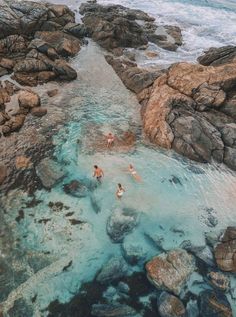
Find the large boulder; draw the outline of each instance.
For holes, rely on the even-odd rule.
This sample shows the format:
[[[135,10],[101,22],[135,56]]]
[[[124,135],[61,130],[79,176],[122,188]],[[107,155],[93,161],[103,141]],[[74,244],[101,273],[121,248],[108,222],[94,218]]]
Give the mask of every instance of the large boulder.
[[[130,233],[137,226],[138,222],[138,217],[137,213],[133,210],[128,208],[125,208],[121,210],[115,210],[108,219],[107,224],[107,233],[112,240],[112,241],[117,243],[122,241],[126,235]]]
[[[199,294],[198,305],[199,303],[200,312],[200,316],[209,317],[232,317],[232,310],[229,302],[223,292],[210,290],[205,290]]]
[[[40,105],[40,98],[38,94],[32,91],[29,91],[23,90],[19,93],[18,98],[19,106],[22,107],[26,108],[30,108],[30,109],[35,107],[39,107]]]
[[[49,158],[44,158],[46,159],[41,160],[39,164],[37,165],[36,170],[37,174],[41,181],[44,187],[48,188],[49,189],[55,185],[65,177],[65,173],[60,165],[55,161]]]
[[[226,64],[216,67],[209,66],[193,65],[186,63],[179,63],[174,65],[164,74],[155,80],[151,87],[144,89],[138,95],[138,99],[143,105],[142,110],[143,128],[145,133],[152,142],[160,146],[167,148],[172,148],[179,153],[191,159],[202,162],[209,162],[213,159],[220,163],[223,162],[231,168],[236,169],[235,136],[235,131],[234,127],[235,121],[234,113],[236,108],[233,102],[229,105],[233,91],[236,83],[236,78],[235,74],[236,64]]]
[[[76,197],[80,198],[84,197],[88,195],[88,188],[79,181],[75,180],[73,180],[69,183],[64,185],[64,190],[66,194]]]
[[[206,66],[212,65],[213,66],[218,66],[223,64],[235,62],[236,60],[236,46],[223,46],[225,47],[215,48],[211,48],[198,58],[198,62],[203,65]]]
[[[158,310],[161,317],[185,317],[186,315],[185,307],[179,298],[166,292],[162,292],[158,299]]]
[[[184,250],[180,249],[176,249],[160,255],[155,257],[148,262],[147,261],[146,268],[147,276],[151,283],[159,289],[169,291],[177,295],[179,295],[183,287],[186,283],[191,274],[195,269],[195,262],[193,256]]]
[[[228,227],[220,241],[215,248],[214,252],[217,264],[219,268],[223,271],[232,272],[236,273],[236,228],[234,227]]]

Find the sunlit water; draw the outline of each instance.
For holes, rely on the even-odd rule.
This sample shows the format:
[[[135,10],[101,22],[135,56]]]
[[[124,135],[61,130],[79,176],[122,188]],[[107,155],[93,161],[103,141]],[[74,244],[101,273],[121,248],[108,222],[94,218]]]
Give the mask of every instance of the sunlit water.
[[[178,246],[185,240],[189,240],[195,245],[204,245],[204,233],[213,230],[217,232],[229,225],[235,225],[236,175],[223,166],[204,165],[191,162],[173,153],[155,148],[147,144],[141,132],[140,107],[134,95],[128,92],[105,60],[102,51],[91,41],[71,63],[78,71],[78,79],[72,83],[61,86],[60,95],[54,98],[58,101],[58,107],[70,115],[70,119],[54,136],[55,156],[67,173],[66,179],[49,192],[42,189],[36,193],[36,198],[43,202],[34,207],[25,209],[25,218],[18,223],[15,220],[19,211],[30,198],[21,191],[11,191],[3,201],[6,209],[5,220],[12,230],[14,240],[18,239],[20,247],[25,252],[20,266],[27,267],[27,259],[33,254],[40,253],[43,259],[45,253],[50,253],[50,264],[34,274],[28,266],[29,278],[22,285],[11,292],[5,303],[6,307],[10,307],[15,299],[22,297],[30,301],[37,294],[34,306],[35,316],[40,316],[40,311],[46,308],[50,302],[56,299],[65,303],[79,290],[81,283],[92,280],[99,269],[110,257],[121,254],[121,245],[112,243],[106,232],[107,219],[113,211],[126,207],[136,210],[139,215],[139,224],[132,233],[125,238],[124,243],[134,243],[145,249],[145,260],[161,252],[146,236],[162,240],[162,247],[167,250]],[[136,1],[120,0],[119,3],[144,10],[157,17],[161,23],[170,23],[185,26],[184,33],[185,46],[176,53],[169,53],[161,50],[161,64],[179,60],[194,60],[200,51],[213,45],[231,44],[236,33],[235,21],[236,13],[229,10],[213,8],[209,6],[199,6],[193,1],[187,5],[184,0],[180,2],[164,1]],[[93,164],[101,166],[105,173],[104,181],[90,196],[80,199],[71,197],[63,192],[63,185],[73,179],[92,179]],[[120,136],[129,129],[138,136],[135,147],[129,151],[110,151],[97,148],[93,141],[110,131]],[[142,178],[142,183],[135,182],[127,171],[128,163],[133,164]],[[126,190],[121,202],[116,199],[115,194],[117,183],[122,183]],[[218,222],[214,229],[209,227],[207,210],[212,210],[212,214]],[[50,202],[63,202],[64,207],[60,210],[49,207]],[[84,223],[80,225],[72,225],[69,219],[79,219]],[[68,271],[61,271],[71,261],[73,262]],[[96,213],[91,197],[101,211]],[[130,271],[144,269],[140,267],[130,267]],[[43,86],[37,89],[41,92],[47,89]],[[71,5],[74,9],[78,5],[71,1]],[[45,224],[41,219],[48,219]],[[69,211],[74,215],[68,216]]]

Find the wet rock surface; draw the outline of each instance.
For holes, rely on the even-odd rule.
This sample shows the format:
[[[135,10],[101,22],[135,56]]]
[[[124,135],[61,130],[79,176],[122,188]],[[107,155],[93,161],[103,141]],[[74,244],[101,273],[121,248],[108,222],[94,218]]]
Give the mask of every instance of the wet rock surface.
[[[232,272],[236,273],[236,228],[234,227],[228,227],[220,241],[215,248],[214,253],[218,267],[223,271]]]
[[[192,255],[188,254],[185,250],[177,249],[178,250],[173,250],[165,254],[155,257],[146,264],[146,268],[147,276],[150,281],[154,285],[159,289],[164,290],[168,290],[172,292],[177,295],[180,293],[182,288],[186,282],[190,275],[195,269],[194,259]]]
[[[135,48],[141,47],[148,44],[148,41],[152,42],[167,50],[175,51],[182,43],[182,37],[181,30],[176,26],[158,26],[154,23],[154,19],[144,12],[140,10],[135,10],[124,7],[120,5],[111,5],[105,6],[95,3],[83,3],[80,8],[80,13],[85,16],[82,19],[88,34],[91,37],[104,48],[111,51],[118,48],[132,47]]]
[[[236,60],[236,47],[234,46],[223,46],[225,47],[215,48],[211,48],[198,58],[198,62],[203,65],[206,66],[212,65],[213,66],[218,66],[223,64],[235,62]]]
[[[183,304],[177,297],[170,294],[166,292],[162,292],[159,298],[158,299],[158,310],[160,314],[161,317],[185,317],[186,315],[186,313],[185,308]]]

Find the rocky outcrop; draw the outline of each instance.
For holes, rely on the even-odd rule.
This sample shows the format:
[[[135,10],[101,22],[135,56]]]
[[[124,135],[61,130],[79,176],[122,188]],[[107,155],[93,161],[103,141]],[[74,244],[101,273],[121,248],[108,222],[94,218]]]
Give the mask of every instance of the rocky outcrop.
[[[187,281],[190,275],[195,269],[195,264],[193,256],[188,253],[184,250],[180,249],[177,249],[160,255],[155,257],[146,264],[147,277],[153,285],[162,290],[166,290],[178,295]]]
[[[81,5],[80,12],[84,16],[82,20],[87,30],[87,34],[97,42],[104,48],[111,51],[118,48],[125,48],[127,47],[138,48],[148,44],[148,41],[155,43],[161,47],[168,50],[176,50],[182,43],[182,39],[181,30],[176,26],[158,26],[154,23],[154,19],[144,12],[139,10],[135,10],[124,7],[120,5],[111,5],[105,6],[95,3],[86,3]]]
[[[201,292],[199,296],[199,300],[200,316],[209,317],[215,316],[228,317],[232,317],[232,310],[229,302],[224,294],[224,293],[211,290],[206,290],[202,292]]]
[[[223,271],[232,272],[236,273],[236,228],[234,227],[228,227],[225,232],[219,243],[217,245],[214,251],[217,264],[219,268]]]
[[[64,190],[66,194],[79,198],[80,198],[84,197],[88,195],[88,188],[79,181],[75,180],[73,180],[69,183],[64,185]]]
[[[127,305],[115,303],[113,304],[95,304],[92,306],[92,310],[91,312],[92,316],[101,317],[118,317],[127,316],[125,317],[132,316],[137,316],[137,312],[131,307]]]
[[[211,48],[198,58],[198,62],[203,65],[206,66],[210,66],[208,65],[214,66],[218,66],[223,64],[236,62],[236,47],[234,46],[223,46],[225,47],[215,48]]]
[[[19,2],[15,0],[11,2],[0,5],[1,14],[0,19],[0,76],[14,72],[14,79],[23,85],[34,86],[52,80],[74,80],[77,76],[76,72],[62,59],[69,56],[73,56],[79,52],[81,43],[73,30],[76,30],[75,15],[66,5],[54,5],[46,3],[38,3],[26,1]]]
[[[224,274],[220,272],[212,271],[207,275],[211,285],[215,288],[221,291],[226,291],[228,290],[230,285],[230,281],[228,277]]]
[[[150,71],[151,70],[142,69],[138,67],[137,68],[137,64],[126,59],[122,58],[115,58],[110,55],[107,55],[106,58],[107,62],[111,65],[126,87],[130,90],[136,93],[140,93],[142,91],[146,88],[150,87],[154,82],[164,71],[160,71],[159,69]]]
[[[186,63],[181,63],[171,66],[167,73],[158,78],[149,89],[144,90],[138,95],[140,102],[144,104],[142,111],[143,117],[143,128],[145,133],[152,142],[164,148],[173,148],[177,152],[191,159],[202,162],[209,162],[213,159],[220,163],[223,162],[233,169],[236,169],[235,126],[234,128],[235,120],[230,111],[226,112],[225,105],[229,102],[228,96],[232,96],[236,82],[236,78],[235,74],[236,64],[228,64],[217,67],[206,67],[199,65],[193,65]]]
[[[177,297],[170,294],[166,292],[162,292],[159,298],[158,299],[158,310],[161,317],[185,317],[186,315],[185,307],[184,306],[180,299],[177,298]]]

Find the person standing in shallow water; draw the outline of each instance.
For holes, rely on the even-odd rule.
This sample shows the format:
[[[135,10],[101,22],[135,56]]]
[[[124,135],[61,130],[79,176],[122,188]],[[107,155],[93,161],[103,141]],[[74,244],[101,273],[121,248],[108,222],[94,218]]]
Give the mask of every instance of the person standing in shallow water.
[[[137,174],[137,172],[132,164],[129,164],[129,168],[128,170],[129,172],[136,181],[140,182],[142,181],[141,177]]]
[[[116,195],[118,199],[121,199],[125,191],[125,190],[119,182],[118,187],[118,188],[116,192]]]
[[[96,165],[94,165],[94,172],[93,177],[97,177],[96,178],[99,183],[101,183],[101,180],[103,176],[104,178],[104,174],[103,170]]]
[[[113,134],[111,133],[110,132],[107,136],[107,148],[110,148],[114,143],[115,138]]]

